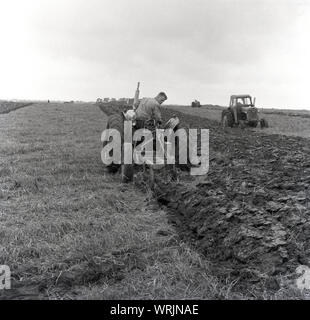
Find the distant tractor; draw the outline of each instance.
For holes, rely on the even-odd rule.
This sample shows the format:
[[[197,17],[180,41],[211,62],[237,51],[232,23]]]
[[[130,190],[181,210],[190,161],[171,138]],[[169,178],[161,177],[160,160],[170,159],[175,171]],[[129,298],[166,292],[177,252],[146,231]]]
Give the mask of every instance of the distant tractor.
[[[245,128],[246,126],[255,128],[260,122],[260,127],[263,128],[268,127],[268,122],[264,119],[259,117],[259,113],[258,108],[255,107],[255,97],[253,102],[251,95],[232,95],[230,98],[230,103],[228,108],[222,111],[222,116],[221,121],[224,128],[228,127],[241,126],[241,128]]]
[[[201,105],[199,101],[198,100],[195,100],[191,103],[191,107],[195,108],[196,107],[201,107]]]

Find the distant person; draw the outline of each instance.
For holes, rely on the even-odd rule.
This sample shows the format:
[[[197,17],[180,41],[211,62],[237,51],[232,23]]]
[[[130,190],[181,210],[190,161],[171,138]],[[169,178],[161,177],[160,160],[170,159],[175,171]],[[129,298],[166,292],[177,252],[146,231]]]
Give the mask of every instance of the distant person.
[[[141,128],[145,127],[145,122],[149,120],[154,120],[155,124],[161,124],[162,122],[161,109],[160,107],[162,103],[168,99],[166,94],[164,92],[160,92],[155,98],[143,98],[140,102],[136,110],[136,127]]]
[[[48,103],[50,103],[50,100],[48,100]]]

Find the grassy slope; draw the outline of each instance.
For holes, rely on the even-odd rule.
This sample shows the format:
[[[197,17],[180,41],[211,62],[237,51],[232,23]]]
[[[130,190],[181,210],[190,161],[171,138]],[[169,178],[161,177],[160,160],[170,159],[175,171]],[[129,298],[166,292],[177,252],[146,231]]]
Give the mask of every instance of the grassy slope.
[[[93,299],[114,299],[217,298],[230,297],[230,283],[221,287],[214,278],[209,275],[207,263],[187,245],[179,241],[175,232],[167,222],[166,214],[155,206],[152,210],[147,201],[147,196],[130,185],[120,185],[119,176],[106,175],[100,160],[100,137],[105,121],[104,115],[96,106],[64,104],[40,104],[0,116],[0,263],[9,265],[14,279],[13,290],[0,292],[0,299],[6,298]]]
[[[16,102],[6,101],[0,100],[0,114],[4,114],[9,113],[12,111],[14,111],[21,108],[32,105],[34,103],[24,102]]]
[[[282,110],[267,109],[260,113],[260,117],[267,119],[269,124],[269,128],[264,129],[264,132],[271,134],[279,134],[291,136],[299,136],[309,138],[310,136],[310,112],[304,111]],[[223,108],[214,106],[204,106],[200,108],[192,108],[188,106],[174,106],[172,105],[167,107],[179,111],[186,113],[215,120],[220,121]],[[257,128],[259,129],[254,129],[260,131],[261,129]]]

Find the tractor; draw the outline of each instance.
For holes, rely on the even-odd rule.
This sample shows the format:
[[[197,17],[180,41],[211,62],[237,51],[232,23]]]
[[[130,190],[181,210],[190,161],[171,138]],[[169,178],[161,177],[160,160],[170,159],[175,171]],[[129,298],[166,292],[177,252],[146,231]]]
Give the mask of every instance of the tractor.
[[[195,108],[196,107],[201,107],[201,103],[197,100],[195,100],[191,103],[191,107]]]
[[[178,163],[180,143],[179,139],[175,139],[174,144],[175,154],[170,154],[168,146],[171,142],[167,141],[167,137],[159,130],[158,132],[156,129],[168,129],[176,132],[180,127],[180,119],[174,115],[161,128],[156,124],[154,120],[149,120],[144,122],[143,128],[149,131],[151,131],[152,135],[151,137],[146,136],[139,141],[134,141],[132,146],[134,150],[139,145],[140,149],[152,142],[153,142],[153,149],[149,155],[145,153],[143,156],[144,168],[148,166],[150,173],[150,178],[152,185],[154,182],[154,169],[159,169],[166,166],[166,163],[177,163],[181,170],[189,170],[189,163],[184,165]],[[130,107],[125,111],[119,111],[109,116],[107,123],[106,129],[115,129],[120,133],[121,139],[121,152],[123,161],[126,142],[124,131],[124,121],[131,121],[132,129],[132,135],[138,128],[136,120],[136,110],[140,102],[139,95],[140,81],[138,83],[134,98],[130,100]],[[107,166],[107,170],[112,173],[116,173],[120,168],[122,182],[126,183],[133,181],[135,163],[140,163],[137,154],[133,152],[132,157],[132,164],[120,163],[112,163]],[[109,137],[105,137],[103,143],[104,148],[108,142],[107,139]],[[172,170],[175,174],[175,165],[172,165]],[[124,106],[120,106],[119,110],[124,109]],[[159,146],[160,150],[156,150],[157,146]],[[168,168],[171,169],[171,165],[167,165]],[[153,154],[155,152],[155,160]]]
[[[246,126],[255,128],[259,123],[261,128],[269,127],[267,120],[259,117],[259,112],[257,107],[255,107],[255,97],[253,101],[251,95],[232,95],[230,98],[230,103],[228,108],[222,111],[222,115],[221,120],[223,128],[238,126],[240,126],[243,130]]]
[[[140,148],[143,149],[143,145],[147,145],[148,143],[152,143],[155,137],[159,142],[159,146],[162,150],[161,154],[163,155],[163,159],[156,158],[156,163],[162,162],[163,165],[154,164],[153,150],[151,155],[144,154],[143,158],[145,162],[143,167],[147,166],[150,170],[151,182],[154,183],[154,169],[158,169],[161,167],[163,167],[169,157],[174,157],[174,155],[170,155],[167,151],[167,142],[162,134],[156,135],[156,130],[157,126],[150,120],[150,123],[146,123],[145,129],[150,130],[152,134],[151,140],[145,139],[137,142],[133,142],[133,149],[140,144]],[[124,134],[124,121],[128,120],[132,121],[132,133],[134,134],[136,127],[134,116],[135,118],[134,110],[131,109],[126,112],[118,112],[111,115],[108,119],[107,125],[106,129],[116,129],[120,133],[122,146],[121,148],[122,158],[123,160],[124,154],[125,143],[126,145]],[[125,183],[133,181],[134,171],[135,165],[133,164],[138,162],[136,158],[137,154],[133,153],[133,159],[132,164],[119,163],[112,163],[106,167],[109,173],[116,173],[119,169],[121,173],[121,180]],[[164,124],[163,129],[171,129],[175,132],[177,130],[180,122],[178,117],[175,116],[170,119]],[[109,142],[110,141],[103,141],[103,147]],[[175,148],[178,148],[177,144]],[[174,166],[172,170],[175,170]],[[174,162],[176,160],[171,160]]]

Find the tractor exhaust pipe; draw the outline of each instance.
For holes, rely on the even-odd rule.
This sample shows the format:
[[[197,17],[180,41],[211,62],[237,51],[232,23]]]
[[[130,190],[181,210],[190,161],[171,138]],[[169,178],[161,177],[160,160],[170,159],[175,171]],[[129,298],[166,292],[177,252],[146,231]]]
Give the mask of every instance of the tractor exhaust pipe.
[[[139,98],[140,90],[139,92],[140,86],[140,82],[138,82],[137,87],[134,98],[133,109],[136,110],[138,106],[139,102]]]

